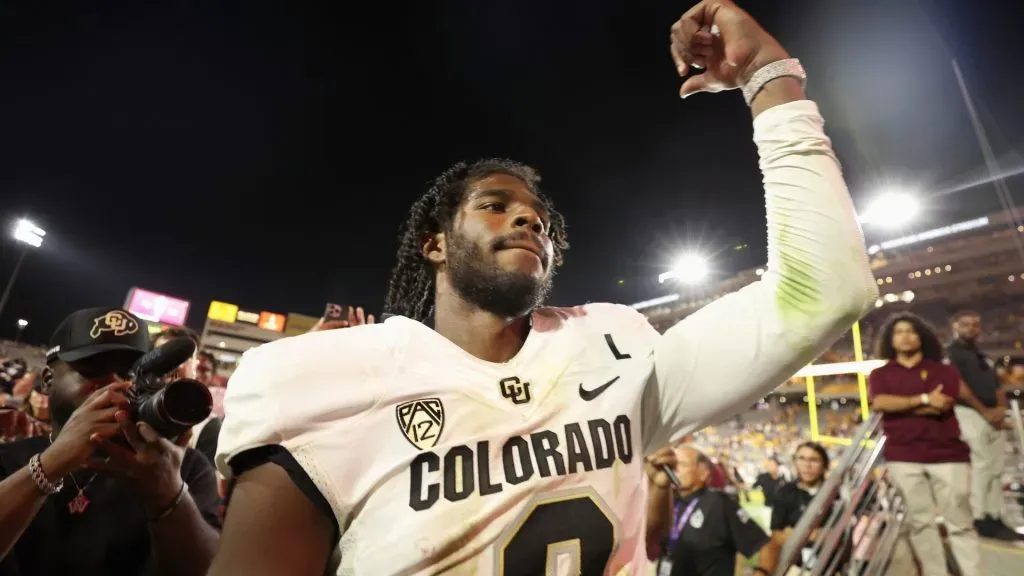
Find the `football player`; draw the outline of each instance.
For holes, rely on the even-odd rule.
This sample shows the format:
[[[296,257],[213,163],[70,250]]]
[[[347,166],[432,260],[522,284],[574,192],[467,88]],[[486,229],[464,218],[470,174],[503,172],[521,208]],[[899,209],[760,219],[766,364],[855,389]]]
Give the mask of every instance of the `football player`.
[[[817,356],[875,302],[877,295],[852,203],[816,105],[804,97],[802,67],[747,14],[728,0],[704,0],[671,27],[671,52],[680,76],[703,70],[682,82],[681,95],[741,88],[752,112],[767,204],[769,266],[759,282],[718,300],[659,335],[641,315],[624,305],[594,304],[565,309],[540,306],[567,245],[563,220],[540,190],[534,170],[509,160],[491,160],[450,168],[413,206],[405,226],[385,308],[392,316],[383,322],[281,340],[248,352],[229,385],[217,465],[235,481],[219,551],[211,575],[354,574],[594,575],[646,570],[644,456],[678,437],[741,411]]]

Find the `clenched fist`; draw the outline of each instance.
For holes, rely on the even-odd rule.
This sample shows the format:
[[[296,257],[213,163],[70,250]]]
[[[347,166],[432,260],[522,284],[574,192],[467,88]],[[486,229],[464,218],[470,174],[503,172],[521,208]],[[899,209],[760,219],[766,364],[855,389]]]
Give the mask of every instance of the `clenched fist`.
[[[770,63],[788,58],[788,54],[777,41],[769,34],[747,13],[729,0],[705,0],[690,8],[671,28],[671,53],[680,76],[686,76],[693,68],[704,69],[703,73],[691,76],[685,80],[680,89],[680,97],[685,97],[698,92],[718,92],[742,87],[757,70]]]

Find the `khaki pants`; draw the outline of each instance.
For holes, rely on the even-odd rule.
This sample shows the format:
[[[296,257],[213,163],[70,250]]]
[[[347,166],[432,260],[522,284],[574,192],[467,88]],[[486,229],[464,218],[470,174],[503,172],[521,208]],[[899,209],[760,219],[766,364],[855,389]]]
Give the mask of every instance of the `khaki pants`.
[[[986,516],[1001,518],[1002,502],[1002,486],[1001,479],[1004,469],[1006,437],[1004,432],[994,429],[976,410],[961,406],[955,406],[955,412],[961,431],[962,440],[970,447],[970,453],[972,470],[970,502],[974,519],[981,519]]]
[[[943,516],[953,554],[964,576],[982,576],[979,540],[974,530],[969,498],[970,466],[964,463],[924,464],[900,462],[891,462],[887,465],[892,482],[902,490],[908,505],[906,524],[911,544],[921,565],[922,576],[947,576],[945,554],[936,521],[936,511]]]
[[[890,563],[885,573],[886,576],[914,576],[918,574],[917,568],[914,562],[914,558],[905,527],[904,528],[894,545],[892,556]]]

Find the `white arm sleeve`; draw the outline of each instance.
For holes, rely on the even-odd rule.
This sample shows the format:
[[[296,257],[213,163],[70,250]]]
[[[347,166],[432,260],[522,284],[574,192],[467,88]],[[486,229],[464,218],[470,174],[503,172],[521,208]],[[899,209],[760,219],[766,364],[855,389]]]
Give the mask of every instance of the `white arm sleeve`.
[[[670,328],[655,345],[655,371],[644,393],[644,448],[651,452],[674,438],[694,431],[739,412],[818,356],[873,305],[878,293],[867,258],[863,238],[845,182],[815,102],[804,100],[777,106],[761,113],[754,121],[754,139],[757,144],[766,197],[768,233],[768,267],[760,280],[712,303]]]

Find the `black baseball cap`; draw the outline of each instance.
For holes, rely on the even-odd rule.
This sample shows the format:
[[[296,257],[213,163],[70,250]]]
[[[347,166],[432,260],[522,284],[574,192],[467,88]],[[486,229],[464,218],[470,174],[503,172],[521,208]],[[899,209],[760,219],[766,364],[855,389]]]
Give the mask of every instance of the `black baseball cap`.
[[[80,361],[104,352],[117,351],[137,352],[140,357],[150,349],[148,329],[145,322],[125,310],[118,308],[98,307],[75,311],[61,322],[51,337],[46,356],[47,364],[57,360],[68,362]]]

